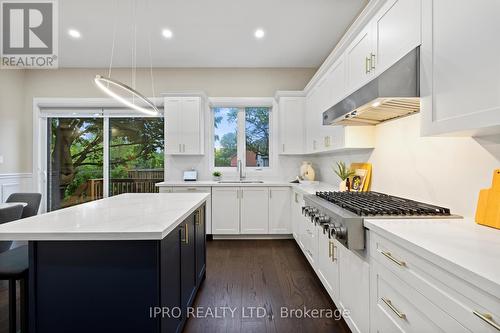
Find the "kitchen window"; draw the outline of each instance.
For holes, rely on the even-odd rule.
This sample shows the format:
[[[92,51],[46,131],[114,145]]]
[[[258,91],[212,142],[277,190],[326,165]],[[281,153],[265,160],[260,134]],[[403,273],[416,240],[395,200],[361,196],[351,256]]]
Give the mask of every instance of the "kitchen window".
[[[236,168],[239,159],[247,168],[261,169],[270,168],[270,120],[271,108],[266,106],[250,106],[246,107],[212,107],[214,136],[213,143],[213,165],[214,169],[225,168]]]

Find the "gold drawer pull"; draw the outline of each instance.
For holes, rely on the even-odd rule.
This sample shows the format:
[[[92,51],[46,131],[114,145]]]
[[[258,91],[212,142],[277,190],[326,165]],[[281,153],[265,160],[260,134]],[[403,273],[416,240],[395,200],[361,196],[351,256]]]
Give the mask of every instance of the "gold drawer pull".
[[[404,267],[406,267],[406,262],[399,260],[393,257],[390,252],[385,251],[381,251],[381,252],[384,256],[398,265]]]
[[[473,311],[474,315],[475,315],[493,327],[497,330],[500,331],[500,325],[496,323],[493,319],[492,315],[487,313],[483,314],[479,313],[481,312]]]
[[[185,244],[189,244],[189,235],[188,230],[188,226],[187,222],[184,226],[184,239],[181,239],[181,241]]]
[[[398,317],[402,319],[406,319],[406,315],[398,310],[392,303],[389,299],[382,297],[381,296],[381,300],[395,313]]]

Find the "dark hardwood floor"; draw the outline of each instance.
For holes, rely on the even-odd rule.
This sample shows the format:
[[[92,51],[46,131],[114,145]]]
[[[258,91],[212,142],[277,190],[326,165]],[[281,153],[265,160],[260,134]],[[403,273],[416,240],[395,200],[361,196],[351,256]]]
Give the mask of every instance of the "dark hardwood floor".
[[[336,309],[314,272],[293,240],[249,240],[241,241],[207,241],[207,270],[206,279],[199,291],[194,306],[203,308],[206,318],[190,318],[186,324],[184,332],[192,333],[199,332],[340,332],[351,332],[343,319],[337,320],[329,318],[316,319],[308,318],[281,318],[281,307],[292,309]],[[216,307],[226,307],[237,308],[233,319],[228,311],[226,318],[215,318],[206,311],[210,308],[214,314]],[[266,313],[265,318],[250,318],[250,307],[262,307],[261,313]],[[246,318],[242,318],[244,308]]]
[[[9,324],[8,320],[9,316],[8,307],[8,281],[0,281],[0,333],[8,333]],[[17,313],[16,311],[17,317],[17,327],[19,327],[19,315],[20,311],[19,304],[19,283],[17,283]]]

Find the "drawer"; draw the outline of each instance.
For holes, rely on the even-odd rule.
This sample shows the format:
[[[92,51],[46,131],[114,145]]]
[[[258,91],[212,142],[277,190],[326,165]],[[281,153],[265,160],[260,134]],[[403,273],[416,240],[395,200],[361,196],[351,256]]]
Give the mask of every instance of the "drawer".
[[[185,186],[179,187],[181,186],[177,187],[173,187],[173,192],[176,193],[211,193],[211,187],[189,187]]]
[[[172,193],[173,191],[173,187],[167,187],[161,186],[163,187],[159,187],[159,193]]]
[[[371,268],[371,293],[372,332],[378,332],[382,333],[391,332],[424,332],[428,333],[433,332],[451,332],[455,333],[464,332],[470,332],[453,318],[447,314],[417,291],[405,283],[383,265],[373,261]]]
[[[470,282],[465,280],[408,250],[378,234],[370,232],[370,254],[375,260],[427,298],[434,304],[454,318],[465,327],[474,332],[500,332],[500,299],[478,288]]]

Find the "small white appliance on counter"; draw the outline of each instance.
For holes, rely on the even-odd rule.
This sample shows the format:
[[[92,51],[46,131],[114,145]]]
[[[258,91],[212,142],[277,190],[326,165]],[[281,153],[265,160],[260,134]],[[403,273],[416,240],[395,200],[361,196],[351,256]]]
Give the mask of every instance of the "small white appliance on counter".
[[[193,169],[192,170],[184,171],[183,176],[183,180],[186,181],[197,181],[197,171]]]

